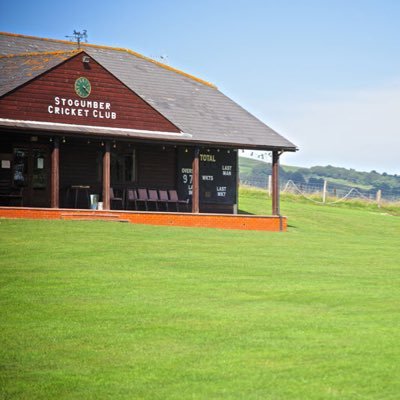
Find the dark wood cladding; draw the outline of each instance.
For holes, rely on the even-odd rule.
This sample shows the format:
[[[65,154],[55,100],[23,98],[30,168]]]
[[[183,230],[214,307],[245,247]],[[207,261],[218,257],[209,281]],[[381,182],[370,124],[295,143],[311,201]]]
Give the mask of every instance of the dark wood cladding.
[[[71,205],[66,198],[68,188],[72,185],[86,185],[90,186],[90,193],[95,194],[102,194],[103,190],[102,182],[103,176],[102,171],[104,148],[100,143],[93,143],[87,144],[81,141],[77,141],[74,143],[60,143],[60,179],[61,201],[62,206],[66,207]],[[135,147],[137,156],[137,181],[131,183],[127,182],[123,183],[119,183],[111,182],[111,186],[118,188],[131,187],[139,187],[159,189],[170,189],[175,188],[176,160],[176,150],[174,147],[150,146],[145,145],[137,146],[132,145],[132,147],[126,147],[126,151],[132,151]],[[80,206],[85,207],[84,199],[82,195],[78,200]],[[125,148],[123,144],[118,144],[118,151],[124,153]],[[111,147],[111,152],[115,151]]]
[[[176,182],[176,150],[174,147],[150,146],[145,146],[138,148],[138,180],[137,185],[141,187],[160,189],[170,189],[175,188]]]
[[[12,119],[97,126],[171,132],[179,132],[179,129],[100,65],[94,59],[90,58],[90,64],[85,64],[81,61],[84,53],[80,53],[56,67],[1,98],[0,103],[0,117]],[[52,105],[54,110],[56,97],[74,100],[83,100],[95,102],[110,103],[110,110],[96,110],[102,112],[103,118],[93,116],[93,108],[89,108],[88,116],[57,115],[48,111],[48,107]],[[91,83],[91,94],[85,99],[80,99],[74,90],[75,80],[82,76],[88,78]],[[105,117],[105,111],[113,112],[117,115],[115,119]],[[77,109],[82,107],[73,105],[64,107]]]
[[[213,203],[215,204],[200,204],[200,212],[205,213],[212,213],[229,214],[233,214],[234,212],[234,205],[226,204],[217,204]]]
[[[88,194],[97,194],[103,202],[103,158],[107,141],[93,140],[84,140],[76,138],[66,137],[66,139],[46,136],[39,136],[10,132],[0,131],[0,153],[4,159],[10,159],[13,167],[13,148],[18,147],[44,147],[48,149],[49,162],[44,163],[49,167],[49,178],[50,176],[50,154],[54,165],[59,160],[59,205],[63,208],[74,207],[74,192],[70,190],[70,195],[67,199],[68,189],[72,186],[89,186]],[[110,186],[117,189],[136,188],[140,187],[151,189],[179,189],[178,181],[179,157],[181,153],[186,154],[184,150],[170,146],[143,144],[132,142],[116,142],[115,148],[112,142],[108,144],[111,156],[118,154],[131,154],[135,149],[136,159],[136,181],[130,182],[114,182],[111,177]],[[214,202],[205,203],[200,198],[198,211],[208,213],[234,213],[235,204],[225,204]],[[57,183],[57,175],[53,169],[53,180],[50,187],[50,181],[48,187],[53,189],[52,199],[49,192],[44,202],[39,204],[37,198],[34,203],[27,198],[24,206],[56,206],[58,200],[56,191]],[[77,208],[87,208],[88,204],[85,190],[78,194]],[[0,170],[0,178],[12,182],[12,168]],[[194,154],[188,153],[192,159]]]
[[[67,200],[68,188],[72,185],[86,185],[90,186],[90,192],[94,194],[102,194],[102,160],[103,148],[98,144],[89,145],[81,142],[75,143],[60,143],[60,202],[62,207],[72,207],[72,193]],[[78,199],[78,207],[87,208],[87,203],[82,195]]]

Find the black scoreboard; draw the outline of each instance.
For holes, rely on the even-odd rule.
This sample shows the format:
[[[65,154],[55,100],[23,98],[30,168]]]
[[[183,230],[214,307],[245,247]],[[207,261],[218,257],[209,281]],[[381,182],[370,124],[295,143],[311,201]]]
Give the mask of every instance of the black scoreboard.
[[[199,160],[199,197],[200,203],[236,204],[237,178],[237,151],[226,149],[208,149],[200,151]],[[179,195],[182,199],[191,198],[192,194],[192,183],[193,179],[192,172],[192,163],[194,156],[194,150],[180,148],[178,152],[178,189]]]

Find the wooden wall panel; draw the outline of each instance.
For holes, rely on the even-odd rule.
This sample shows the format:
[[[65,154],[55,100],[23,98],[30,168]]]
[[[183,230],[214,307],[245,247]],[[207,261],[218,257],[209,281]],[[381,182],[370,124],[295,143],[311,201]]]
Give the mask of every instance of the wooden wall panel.
[[[101,182],[101,171],[102,149],[100,146],[81,144],[83,143],[71,144],[66,144],[60,143],[60,203],[62,207],[70,207],[72,198],[71,194],[68,203],[67,194],[68,188],[72,185],[86,185],[90,186],[90,193],[97,194],[101,194],[102,189]],[[78,200],[78,206],[87,207],[83,194],[80,194]]]
[[[157,189],[171,189],[176,187],[176,149],[172,147],[167,147],[163,150],[162,146],[143,146],[138,149],[138,186]]]
[[[62,206],[66,207],[68,204],[66,200],[67,190],[71,185],[87,185],[91,186],[90,193],[97,194],[102,194],[102,171],[101,167],[104,148],[99,145],[93,143],[88,145],[83,142],[60,144],[60,188],[61,194],[60,199]],[[127,187],[135,186],[139,187],[159,189],[170,189],[175,188],[176,182],[176,149],[172,147],[168,147],[163,150],[162,146],[143,146],[136,146],[137,162],[137,182],[132,184],[126,183]],[[81,206],[85,206],[83,196],[78,202]],[[122,188],[126,185],[120,184],[112,184],[118,188]],[[119,151],[123,151],[120,143],[119,145]]]
[[[80,53],[60,65],[36,78],[0,99],[0,118],[63,123],[120,128],[139,129],[155,131],[179,132],[178,128],[122,83],[93,59],[87,65],[82,62],[83,53]],[[88,116],[68,115],[54,114],[55,107],[67,109],[87,109],[80,106],[64,106],[55,102],[61,103],[61,99],[69,99],[73,101],[88,101],[102,103],[106,109],[106,102],[110,104],[109,110],[103,110],[88,108]],[[81,99],[75,92],[75,80],[82,76],[88,78],[92,86],[91,94],[85,99]],[[115,113],[116,118],[105,118],[106,112]],[[93,110],[98,114],[97,119],[93,114]],[[101,110],[103,118],[98,116]]]

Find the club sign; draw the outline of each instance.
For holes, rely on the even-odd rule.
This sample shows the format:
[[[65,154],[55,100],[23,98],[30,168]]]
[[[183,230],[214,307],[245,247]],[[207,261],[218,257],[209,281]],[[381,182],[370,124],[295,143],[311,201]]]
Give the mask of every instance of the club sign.
[[[58,96],[54,96],[53,103],[48,105],[47,110],[49,114],[58,115],[62,115],[74,117],[104,119],[108,119],[117,120],[117,114],[114,110],[113,112],[111,103],[106,101],[90,100],[87,99],[93,90],[90,82],[86,77],[80,77],[75,80],[74,87],[75,93],[81,98],[69,98]]]

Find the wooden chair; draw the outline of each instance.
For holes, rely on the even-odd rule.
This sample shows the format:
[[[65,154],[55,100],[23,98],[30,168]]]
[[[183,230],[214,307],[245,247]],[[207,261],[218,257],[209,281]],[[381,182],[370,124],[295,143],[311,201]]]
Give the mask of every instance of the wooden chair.
[[[114,203],[118,203],[121,205],[121,209],[124,209],[124,199],[123,192],[121,196],[117,196],[113,188],[110,188],[110,205],[111,207],[114,201]]]
[[[147,199],[148,204],[153,204],[155,207],[156,211],[159,211],[158,202],[159,204],[159,199],[157,191],[158,190],[150,189],[148,191],[148,201]]]
[[[133,204],[135,210],[139,209],[138,208],[137,202],[138,198],[138,195],[136,189],[128,189],[127,191],[126,204],[126,208],[129,209],[130,204]]]
[[[168,204],[170,203],[174,203],[174,202],[170,200],[168,194],[167,190],[159,190],[159,203],[164,204],[165,204],[166,211],[168,212],[169,210]]]
[[[22,206],[23,204],[22,188],[16,188],[12,186],[8,180],[0,180],[0,204],[1,206],[4,202],[6,206],[7,205],[12,205],[13,202],[19,203],[19,206]]]
[[[140,189],[139,187],[138,192],[137,204],[143,203],[145,207],[145,210],[148,211],[148,196],[147,189],[141,188]]]
[[[169,190],[169,197],[171,202],[175,203],[176,207],[176,211],[178,212],[180,211],[179,206],[180,205],[185,205],[186,207],[186,211],[188,211],[188,208],[189,200],[182,200],[178,198],[178,195],[176,190]]]

